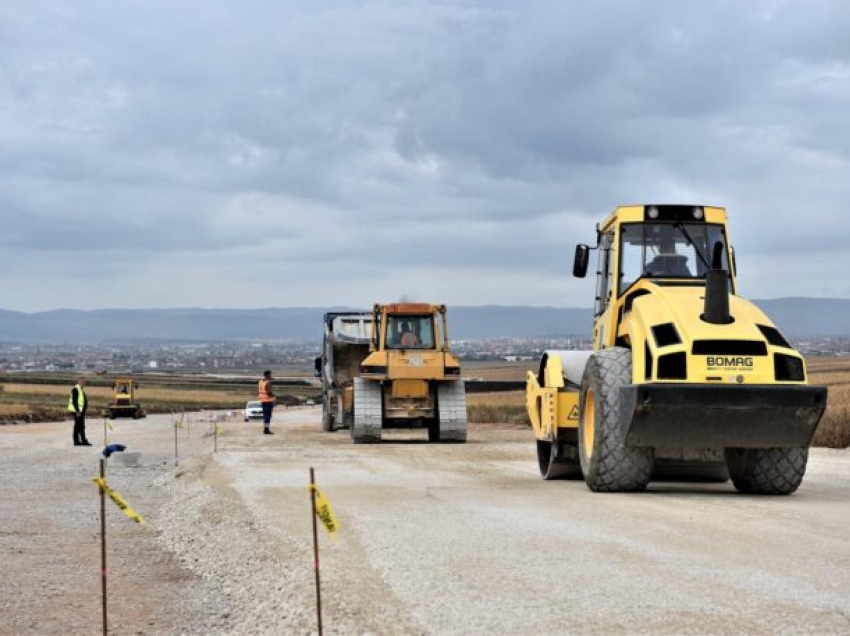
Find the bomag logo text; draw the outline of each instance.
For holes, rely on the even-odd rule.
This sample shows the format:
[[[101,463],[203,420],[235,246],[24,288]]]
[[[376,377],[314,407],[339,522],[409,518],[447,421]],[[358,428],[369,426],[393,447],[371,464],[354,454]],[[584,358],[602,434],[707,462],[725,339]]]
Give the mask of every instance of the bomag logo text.
[[[754,366],[754,361],[752,357],[735,357],[713,356],[709,356],[707,359],[707,365],[710,367],[734,367],[738,368],[742,367],[751,368]]]

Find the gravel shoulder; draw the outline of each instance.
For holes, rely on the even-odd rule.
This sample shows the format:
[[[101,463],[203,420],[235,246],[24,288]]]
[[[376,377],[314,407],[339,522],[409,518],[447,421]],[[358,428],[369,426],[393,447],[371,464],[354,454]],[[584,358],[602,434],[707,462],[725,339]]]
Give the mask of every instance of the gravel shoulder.
[[[427,445],[422,434],[394,434],[382,445],[351,446],[346,432],[321,433],[317,409],[288,409],[276,414],[276,436],[261,436],[259,424],[227,423],[214,456],[207,428],[186,433],[187,458],[176,471],[167,459],[173,439],[168,418],[149,418],[146,426],[123,434],[145,456],[144,468],[116,470],[111,481],[151,522],[142,528],[111,515],[116,634],[314,634],[314,596],[307,472],[312,465],[341,522],[338,538],[321,537],[325,622],[327,634],[850,634],[850,452],[814,450],[802,489],[787,499],[738,496],[730,485],[653,484],[644,494],[602,495],[590,493],[582,483],[540,481],[528,431],[474,426],[467,445]],[[99,617],[96,494],[90,480],[96,463],[94,451],[66,448],[64,427],[54,424],[0,429],[5,487],[0,502],[0,549],[3,556],[0,603],[0,634],[90,634]]]

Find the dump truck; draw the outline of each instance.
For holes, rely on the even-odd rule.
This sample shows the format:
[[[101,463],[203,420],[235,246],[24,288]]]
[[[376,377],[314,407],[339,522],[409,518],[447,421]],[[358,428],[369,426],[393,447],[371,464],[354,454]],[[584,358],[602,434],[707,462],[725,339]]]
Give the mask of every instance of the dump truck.
[[[145,411],[136,399],[136,392],[138,389],[138,383],[131,377],[116,378],[112,385],[112,395],[110,401],[107,405],[104,412],[105,416],[111,419],[125,417],[136,419],[144,418],[146,415]]]
[[[809,385],[805,360],[758,307],[739,296],[735,253],[728,238],[726,209],[696,205],[639,205],[619,207],[597,227],[596,246],[577,245],[572,273],[582,279],[587,273],[591,250],[597,253],[596,286],[592,351],[546,351],[537,370],[527,372],[527,409],[536,438],[539,469],[545,479],[583,479],[590,489],[598,492],[641,491],[651,479],[729,479],[741,493],[785,495],[795,492],[804,478],[811,439],[827,405],[827,388]]]
[[[350,422],[350,433],[353,444],[380,442],[384,428],[427,428],[429,442],[465,443],[467,436],[467,410],[464,384],[458,358],[451,352],[447,326],[447,311],[445,306],[420,303],[375,304],[370,318],[371,328],[368,353],[360,363],[358,376],[353,379]]]
[[[315,359],[315,375],[322,381],[322,426],[325,431],[331,432],[343,428],[350,428],[353,411],[353,392],[354,378],[359,376],[361,362],[369,355],[372,330],[372,314],[367,312],[329,312],[324,315],[324,331],[322,355]]]

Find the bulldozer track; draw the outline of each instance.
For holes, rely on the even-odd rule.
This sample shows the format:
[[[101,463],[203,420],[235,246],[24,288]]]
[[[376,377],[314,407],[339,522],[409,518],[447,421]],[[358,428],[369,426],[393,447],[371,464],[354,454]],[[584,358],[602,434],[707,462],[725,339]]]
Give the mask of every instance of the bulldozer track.
[[[460,381],[448,383],[441,383],[438,387],[438,408],[439,430],[439,442],[465,442],[467,438],[468,423],[466,397],[464,383]]]
[[[354,415],[351,427],[351,438],[353,443],[373,443],[381,441],[382,425],[382,398],[381,387],[379,383],[366,380],[362,378],[354,378]]]

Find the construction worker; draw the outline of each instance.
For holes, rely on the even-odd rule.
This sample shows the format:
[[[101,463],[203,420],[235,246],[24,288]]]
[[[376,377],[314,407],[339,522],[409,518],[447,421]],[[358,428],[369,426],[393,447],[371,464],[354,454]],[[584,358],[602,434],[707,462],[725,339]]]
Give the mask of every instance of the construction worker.
[[[419,340],[415,333],[412,330],[410,323],[406,322],[402,324],[401,329],[400,346],[404,348],[419,347]]]
[[[652,262],[648,263],[645,268],[644,275],[651,278],[671,277],[672,278],[689,278],[694,276],[687,264],[688,259],[686,255],[677,253],[675,239],[671,236],[666,236],[662,235],[659,240],[658,251]]]
[[[263,376],[259,383],[259,399],[263,413],[264,434],[271,435],[270,425],[275,401],[275,397],[271,385],[271,370],[265,370]]]
[[[73,413],[74,417],[73,440],[75,446],[91,446],[90,442],[86,439],[85,428],[85,416],[88,404],[84,389],[86,382],[86,378],[81,376],[78,380],[77,384],[72,388],[67,408],[68,412]]]

